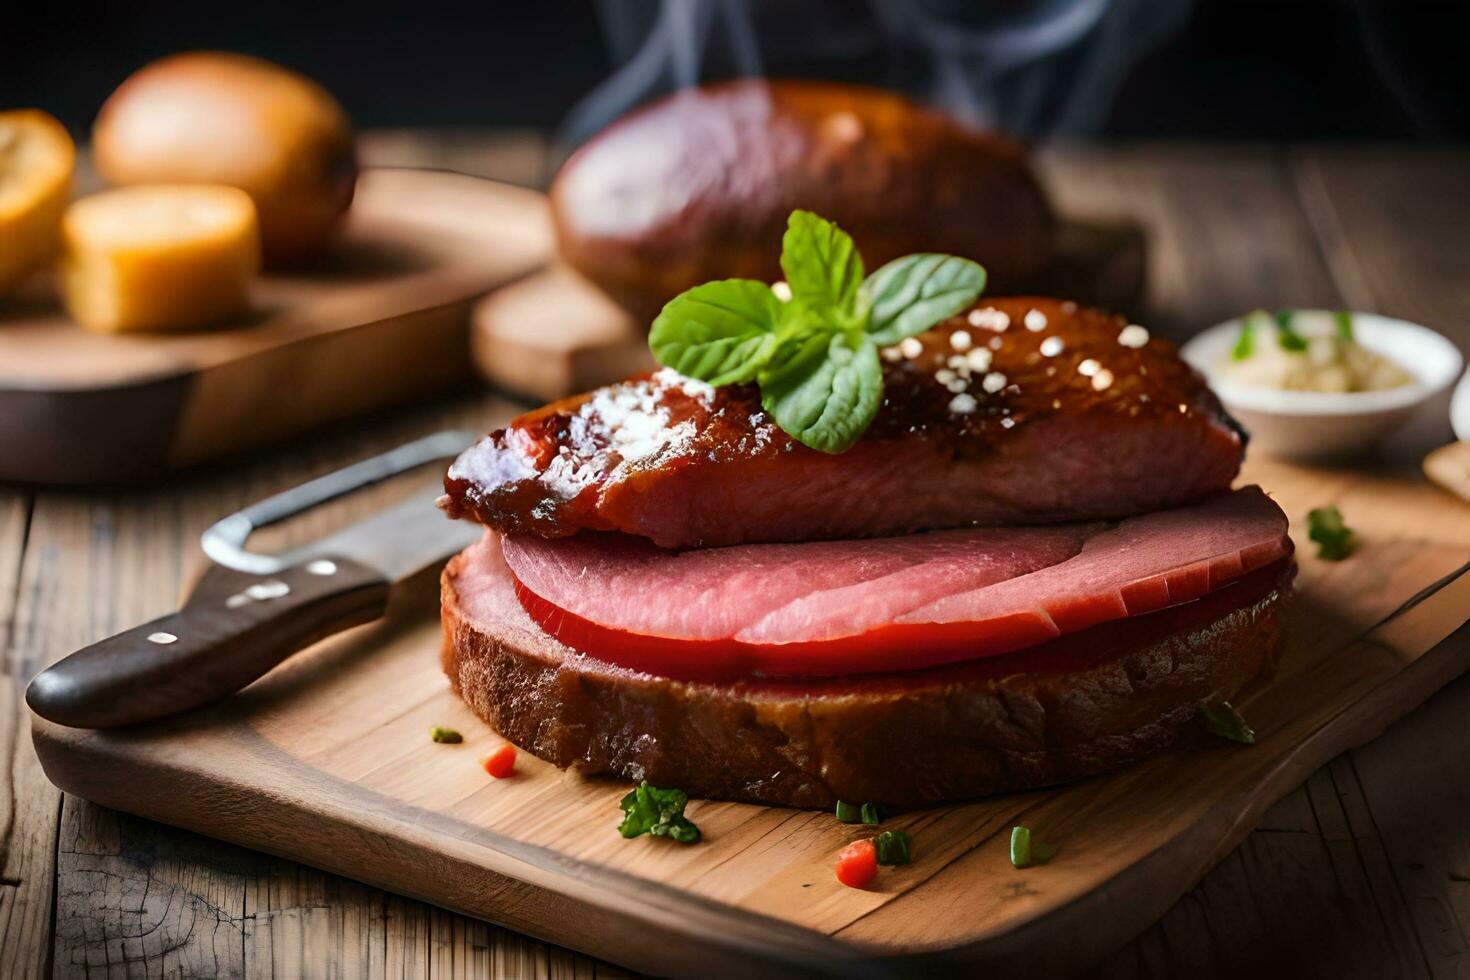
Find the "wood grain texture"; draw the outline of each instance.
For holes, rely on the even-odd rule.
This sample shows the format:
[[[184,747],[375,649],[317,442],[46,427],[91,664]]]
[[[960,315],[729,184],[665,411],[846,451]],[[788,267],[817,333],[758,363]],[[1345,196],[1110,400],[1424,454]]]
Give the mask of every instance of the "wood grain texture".
[[[1345,756],[1266,812],[1256,830],[1153,927],[1097,968],[1106,977],[1239,976],[1270,970],[1269,954],[1302,945],[1330,956],[1342,977],[1455,976],[1464,971],[1470,922],[1463,780],[1470,767],[1470,743],[1461,737],[1470,681],[1463,677],[1363,749]],[[1253,147],[1144,147],[1121,150],[1071,150],[1042,160],[1054,191],[1079,214],[1137,214],[1151,230],[1150,275],[1167,319],[1183,328],[1213,321],[1260,302],[1335,302],[1337,283],[1323,272],[1314,233],[1252,241],[1246,219],[1259,209],[1249,201],[1236,211],[1210,202],[1212,158],[1234,159],[1229,180],[1263,188],[1264,198],[1300,210],[1283,153]],[[55,525],[92,519],[80,496],[48,494],[39,516],[49,556],[25,555],[29,584],[20,588],[21,542],[0,532],[0,609],[15,595],[20,604],[1,635],[12,678],[37,669],[39,648],[55,643],[52,655],[104,635],[107,622],[122,625],[174,607],[184,575],[198,558],[194,535],[215,516],[256,497],[446,424],[472,419],[486,427],[513,410],[502,402],[468,400],[457,414],[435,409],[350,428],[258,458],[234,474],[200,472],[178,487],[135,497],[159,517],[125,536],[124,551],[143,533],[163,536],[168,546],[151,554],[181,570],[174,582],[156,576],[137,586],[153,599],[122,614],[109,613],[130,562],[105,545],[106,535],[65,539],[80,552],[61,562]],[[280,859],[242,867],[238,859],[249,852],[132,817],[118,816],[123,860],[106,865],[142,895],[151,876],[173,875],[177,903],[214,900],[215,882],[237,873],[266,898],[249,907],[269,921],[278,962],[291,962],[290,944],[313,949],[320,976],[429,976],[430,930],[439,950],[434,965],[520,962],[473,952],[487,935],[492,946],[511,934]],[[69,866],[53,863],[57,802],[32,759],[13,679],[0,711],[12,775],[2,787],[10,804],[4,855],[6,880],[22,864],[37,870],[22,886],[34,908],[49,909],[52,874],[59,875],[55,922],[70,924],[81,962],[105,963],[104,945],[126,931]],[[453,155],[469,171],[515,181],[496,156],[497,135],[392,134],[394,156],[377,155],[376,133],[364,138],[366,162],[447,167]],[[0,974],[41,976],[51,950],[49,917],[20,914],[9,886],[0,885]],[[1450,255],[1466,256],[1466,223],[1433,222],[1442,256],[1396,269],[1426,292],[1464,285],[1438,278]],[[1415,180],[1381,192],[1411,197],[1419,186],[1445,187],[1470,169],[1470,152],[1423,151]],[[207,962],[216,934],[209,920],[160,919],[157,928],[183,962]],[[625,975],[622,971],[555,947],[515,938],[545,952],[552,976]],[[57,595],[78,588],[76,570],[91,562],[124,567],[89,583],[88,604],[57,605]],[[31,507],[27,495],[0,495],[4,517],[23,537]],[[1384,219],[1346,233],[1412,237],[1418,230]],[[332,920],[376,924],[343,934],[342,947],[322,941]],[[103,821],[78,822],[85,847],[104,851]],[[362,974],[356,952],[365,933],[383,945]],[[1200,236],[1224,234],[1246,249],[1227,252]],[[1467,342],[1466,325],[1454,318],[1437,326]],[[1346,151],[1333,148],[1315,153],[1328,171]],[[244,975],[269,976],[268,960],[257,955]],[[544,154],[533,139],[511,157],[525,160]],[[50,832],[18,831],[25,821],[46,821]],[[68,810],[104,812],[73,797]],[[1203,207],[1217,228],[1184,212]],[[162,961],[130,968],[158,976]],[[1450,207],[1456,199],[1440,193],[1435,206]],[[73,966],[60,975],[87,976],[89,971]],[[30,653],[18,663],[14,639]],[[1374,219],[1371,198],[1358,211]],[[1378,154],[1391,173],[1392,152]],[[1373,308],[1371,293],[1353,302]]]
[[[1205,742],[1072,787],[907,812],[887,821],[915,838],[915,862],[868,891],[845,890],[830,874],[832,856],[855,831],[824,814],[703,801],[694,806],[706,840],[696,849],[621,840],[611,829],[622,784],[564,773],[523,755],[518,778],[491,782],[477,771],[476,757],[498,742],[432,671],[439,629],[402,608],[402,616],[307,653],[220,707],[125,733],[81,732],[37,722],[36,745],[51,778],[67,789],[112,806],[355,876],[654,972],[741,974],[751,969],[910,972],[968,966],[1073,968],[1094,960],[1158,916],[1246,835],[1264,810],[1341,750],[1370,738],[1470,664],[1470,648],[1432,649],[1470,616],[1470,525],[1463,504],[1399,474],[1308,470],[1268,461],[1249,464],[1244,478],[1267,486],[1295,521],[1325,498],[1352,515],[1360,542],[1351,562],[1328,563],[1303,555],[1291,644],[1273,678],[1240,705],[1259,734],[1254,748]],[[1063,851],[1048,865],[1018,873],[1005,862],[1009,827],[1026,822]],[[435,746],[423,733],[444,722],[467,734],[467,746]],[[1367,810],[1345,806],[1348,824]],[[629,943],[636,932],[660,941]],[[1382,875],[1381,857],[1366,868]]]
[[[374,169],[364,173],[345,230],[324,266],[308,274],[266,275],[252,287],[253,313],[239,324],[170,335],[99,335],[83,330],[57,309],[0,311],[0,440],[8,447],[0,462],[0,478],[38,482],[107,483],[158,477],[162,472],[292,435],[310,428],[467,381],[468,307],[474,299],[543,265],[550,252],[550,233],[540,195],[465,176],[424,171]]]

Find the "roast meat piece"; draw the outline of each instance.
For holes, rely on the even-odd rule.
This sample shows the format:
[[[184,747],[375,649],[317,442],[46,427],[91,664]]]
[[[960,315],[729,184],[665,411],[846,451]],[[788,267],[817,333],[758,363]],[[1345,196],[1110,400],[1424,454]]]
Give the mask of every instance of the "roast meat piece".
[[[781,276],[777,260],[789,213],[798,208],[813,210],[851,233],[870,270],[910,252],[935,251],[969,257],[988,267],[995,290],[1017,290],[1051,255],[1053,220],[1044,193],[1016,143],[976,130],[891,92],[838,82],[744,80],[683,90],[631,114],[592,138],[567,161],[552,187],[551,201],[561,252],[572,265],[645,322],[676,294],[708,280],[738,277],[772,280]]]
[[[896,535],[926,529],[1115,519],[1187,503],[1226,491],[1239,470],[1245,435],[1172,345],[1117,317],[1056,300],[1025,297],[991,301],[883,353],[885,399],[870,430],[845,454],[825,454],[796,443],[764,414],[754,385],[712,388],[665,370],[547,405],[488,435],[454,462],[446,478],[445,510],[502,531],[556,538],[591,529],[643,536],[666,548]]]

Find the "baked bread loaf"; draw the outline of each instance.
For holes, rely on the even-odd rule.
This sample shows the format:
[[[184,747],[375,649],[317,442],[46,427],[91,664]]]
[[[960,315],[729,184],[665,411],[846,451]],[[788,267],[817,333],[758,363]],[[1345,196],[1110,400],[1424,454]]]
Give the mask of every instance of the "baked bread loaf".
[[[871,269],[912,252],[944,252],[972,258],[988,268],[991,295],[1018,289],[1050,256],[1054,223],[1046,198],[1017,145],[999,136],[971,129],[893,93],[829,82],[740,80],[682,91],[634,112],[597,135],[569,158],[552,185],[551,200],[561,251],[571,265],[645,322],[676,294],[708,280],[737,277],[773,281],[782,277],[777,259],[788,214],[797,207],[818,212],[850,233]]]
[[[1201,704],[1234,696],[1272,662],[1282,636],[1282,607],[1295,569],[1289,559],[1269,565],[1196,601],[1086,630],[1038,647],[946,668],[805,682],[684,682],[632,671],[578,653],[544,633],[521,607],[494,532],[451,561],[442,576],[443,667],[455,691],[479,716],[508,739],[556,765],[682,788],[692,796],[804,807],[827,807],[839,800],[915,805],[1046,786],[1108,770],[1157,752],[1192,728]]]

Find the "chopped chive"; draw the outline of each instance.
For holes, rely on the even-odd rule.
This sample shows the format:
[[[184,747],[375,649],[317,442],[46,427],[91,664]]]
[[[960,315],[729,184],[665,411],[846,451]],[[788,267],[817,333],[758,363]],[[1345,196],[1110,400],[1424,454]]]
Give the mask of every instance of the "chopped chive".
[[[905,831],[885,831],[878,834],[874,839],[878,864],[888,866],[906,865],[910,863],[910,840]]]
[[[463,742],[463,736],[457,730],[443,726],[433,726],[430,730],[431,740],[436,743],[451,744],[457,744]]]
[[[1055,849],[1049,845],[1034,839],[1029,828],[1018,825],[1013,828],[1010,843],[1010,859],[1015,868],[1024,868],[1044,863],[1054,855]]]
[[[855,804],[839,800],[835,808],[835,818],[842,823],[854,824],[861,823],[866,825],[875,826],[882,821],[876,804],[871,803]]]
[[[1200,709],[1201,718],[1209,731],[1224,738],[1244,744],[1253,744],[1255,737],[1254,731],[1234,707],[1227,700],[1203,704]]]
[[[1306,350],[1308,346],[1307,341],[1291,327],[1294,310],[1281,310],[1276,313],[1275,317],[1278,333],[1278,341],[1282,349],[1293,352],[1301,352]]]
[[[1256,323],[1261,311],[1255,311],[1245,316],[1242,320],[1240,334],[1231,352],[1231,358],[1235,361],[1245,361],[1253,355]]]
[[[1334,312],[1334,320],[1338,335],[1343,341],[1350,342],[1354,341],[1354,332],[1351,312],[1344,310]]]
[[[1336,506],[1312,509],[1308,514],[1309,539],[1318,544],[1318,558],[1330,561],[1339,561],[1349,556],[1353,547],[1353,531],[1345,525],[1341,514]]]

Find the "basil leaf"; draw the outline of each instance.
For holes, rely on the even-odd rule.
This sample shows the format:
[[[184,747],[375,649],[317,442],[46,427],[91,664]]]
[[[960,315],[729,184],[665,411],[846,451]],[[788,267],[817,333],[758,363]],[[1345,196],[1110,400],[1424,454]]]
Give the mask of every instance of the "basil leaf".
[[[1200,716],[1209,731],[1221,737],[1245,744],[1253,744],[1255,738],[1254,731],[1234,707],[1228,701],[1217,701],[1200,706]]]
[[[781,429],[806,446],[826,453],[840,453],[851,447],[869,426],[881,402],[883,383],[876,345],[865,338],[853,342],[843,334],[816,333],[807,335],[791,350],[774,359],[759,376],[763,406]]]
[[[1352,316],[1350,312],[1345,310],[1338,310],[1333,315],[1337,333],[1341,340],[1351,343],[1355,340]]]
[[[923,253],[903,257],[888,263],[868,277],[864,286],[872,304],[868,331],[874,343],[886,346],[922,332],[970,307],[986,285],[986,270],[978,264],[960,257],[930,253]]]
[[[807,211],[798,210],[791,213],[783,239],[780,263],[795,302],[803,305],[828,309],[847,319],[857,315],[864,268],[862,260],[850,236],[835,224]]]
[[[783,305],[766,284],[753,280],[732,279],[706,283],[686,291],[667,303],[650,329],[649,344],[657,361],[681,374],[718,386],[753,380],[778,346],[776,331],[783,317]]]
[[[696,825],[683,815],[688,796],[681,790],[656,788],[644,781],[621,799],[620,806],[625,815],[617,830],[623,838],[632,838],[645,834],[668,837],[680,843],[691,844],[701,840],[701,833]]]
[[[1308,514],[1309,539],[1318,544],[1318,558],[1330,561],[1339,561],[1349,556],[1352,550],[1353,531],[1346,526],[1340,512],[1336,506],[1313,509]]]

